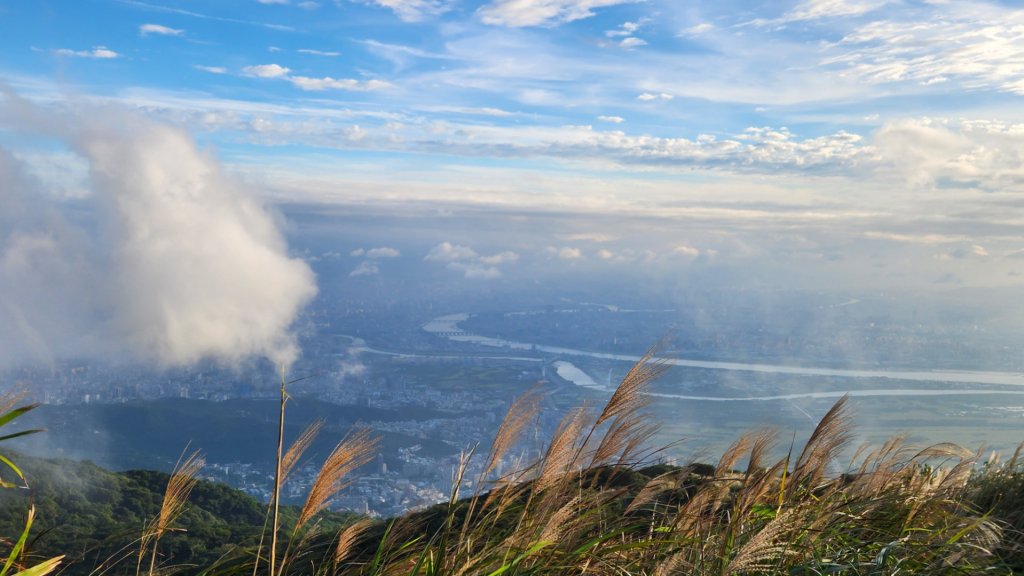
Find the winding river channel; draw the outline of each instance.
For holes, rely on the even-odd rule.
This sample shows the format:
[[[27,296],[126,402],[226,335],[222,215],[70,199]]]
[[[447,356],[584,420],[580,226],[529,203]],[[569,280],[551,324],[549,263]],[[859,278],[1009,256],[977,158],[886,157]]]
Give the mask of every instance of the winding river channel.
[[[668,394],[650,394],[654,396],[692,400],[717,401],[789,400],[800,398],[827,398],[838,397],[848,393],[853,396],[935,396],[1011,394],[1024,395],[1024,373],[986,371],[845,369],[750,363],[665,358],[665,362],[674,366],[719,370],[860,379],[889,379],[897,381],[907,381],[986,385],[1021,386],[1022,390],[1004,389],[954,389],[934,390],[903,388],[798,393],[772,396],[726,397],[692,396]],[[469,333],[459,326],[471,315],[462,313],[440,316],[422,326],[425,331],[453,341],[519,351],[531,351],[564,356],[586,357],[635,363],[641,356],[598,352],[508,340]],[[579,385],[590,388],[600,388],[591,377],[568,362],[555,366],[560,376]]]

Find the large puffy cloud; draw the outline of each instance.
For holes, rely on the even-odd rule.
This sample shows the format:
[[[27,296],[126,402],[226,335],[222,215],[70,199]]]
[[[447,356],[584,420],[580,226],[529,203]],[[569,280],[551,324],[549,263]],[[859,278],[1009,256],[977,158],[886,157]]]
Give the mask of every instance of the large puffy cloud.
[[[888,123],[875,135],[874,143],[880,156],[893,172],[903,177],[912,185],[926,188],[944,185],[968,186],[991,190],[1020,190],[1024,185],[1024,125],[984,121],[950,122],[939,119],[924,118],[904,120]]]
[[[208,357],[232,363],[253,356],[265,356],[278,363],[289,364],[299,352],[290,328],[300,308],[316,294],[314,275],[304,262],[287,256],[287,247],[272,215],[221,169],[215,157],[201,150],[185,132],[122,111],[92,110],[63,114],[40,111],[11,94],[0,100],[0,121],[22,131],[58,139],[84,159],[89,169],[89,196],[72,204],[51,194],[44,183],[29,176],[14,155],[0,150],[0,301],[0,363],[87,356],[152,361],[164,366],[185,365]]]

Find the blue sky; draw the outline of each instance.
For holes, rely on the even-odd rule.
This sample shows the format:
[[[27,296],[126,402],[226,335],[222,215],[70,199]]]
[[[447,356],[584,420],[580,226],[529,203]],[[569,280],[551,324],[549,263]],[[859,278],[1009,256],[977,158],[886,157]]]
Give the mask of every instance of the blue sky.
[[[722,259],[769,261],[781,270],[813,265],[827,281],[840,260],[847,278],[862,277],[865,269],[919,266],[922,284],[1018,285],[1024,257],[1024,12],[1010,3],[948,0],[806,0],[779,2],[632,0],[239,0],[208,2],[176,0],[0,1],[0,77],[22,97],[46,106],[73,108],[80,102],[122,107],[184,130],[266,199],[393,207],[417,203],[478,209],[556,212],[687,221],[686,233],[646,247],[637,239],[531,247],[613,264],[621,254],[698,254]],[[87,167],[64,149],[1,131],[0,141],[63,195],[88,194]]]

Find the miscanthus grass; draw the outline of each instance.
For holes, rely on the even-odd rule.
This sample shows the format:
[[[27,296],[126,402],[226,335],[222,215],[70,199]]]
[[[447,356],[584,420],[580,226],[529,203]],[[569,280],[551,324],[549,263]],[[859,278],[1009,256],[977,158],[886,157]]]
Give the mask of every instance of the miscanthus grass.
[[[1014,502],[1024,503],[1016,455],[1009,463],[978,472],[978,455],[948,443],[916,450],[897,437],[876,448],[862,447],[841,474],[834,471],[840,458],[851,449],[852,421],[846,397],[838,401],[819,423],[806,443],[777,460],[768,459],[777,443],[772,430],[755,431],[736,440],[715,465],[643,466],[650,453],[644,451],[653,430],[645,409],[649,384],[666,370],[653,348],[630,371],[601,411],[571,410],[564,418],[540,458],[497,476],[498,462],[509,456],[536,416],[539,394],[531,390],[512,403],[468,495],[462,491],[474,452],[467,453],[455,472],[450,501],[431,510],[387,521],[383,529],[343,533],[336,542],[347,551],[317,568],[321,573],[382,575],[573,574],[618,575],[846,574],[857,575],[1010,573],[1020,542],[995,495],[987,505],[978,494],[993,494],[1016,480]]]
[[[531,462],[517,453],[536,421],[543,394],[534,388],[513,401],[488,450],[467,449],[454,471],[449,500],[428,510],[381,522],[364,520],[327,534],[317,519],[360,467],[368,463],[379,444],[367,430],[357,430],[341,441],[328,457],[301,508],[285,522],[268,507],[268,537],[256,549],[242,547],[213,566],[186,569],[188,573],[215,574],[418,576],[587,575],[866,575],[1011,574],[1024,568],[1024,478],[1019,451],[1008,460],[979,463],[980,455],[949,443],[915,449],[898,436],[877,447],[852,448],[852,420],[846,397],[838,401],[820,421],[804,446],[791,446],[781,458],[771,458],[779,444],[773,430],[755,430],[737,439],[713,464],[652,465],[649,444],[654,428],[646,409],[649,385],[668,368],[654,347],[631,369],[606,404],[598,410],[570,409],[547,444]],[[139,560],[149,551],[150,573],[174,570],[155,561],[159,536],[170,528],[187,496],[196,460],[186,460],[171,480],[163,508],[140,545]],[[276,447],[276,495],[323,425],[316,421],[286,451],[282,442]],[[842,467],[839,460],[852,451],[855,455]],[[281,418],[287,397],[282,384]]]

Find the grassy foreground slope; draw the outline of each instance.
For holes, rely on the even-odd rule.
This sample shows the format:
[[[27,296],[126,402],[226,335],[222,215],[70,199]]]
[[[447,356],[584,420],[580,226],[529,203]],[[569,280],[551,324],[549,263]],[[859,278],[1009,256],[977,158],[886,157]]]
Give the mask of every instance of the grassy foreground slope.
[[[650,466],[649,441],[656,427],[646,413],[647,385],[667,368],[651,352],[631,369],[600,411],[581,408],[568,412],[540,457],[529,463],[515,458],[535,423],[542,397],[535,389],[513,402],[489,449],[464,453],[449,501],[429,510],[382,522],[362,520],[344,526],[326,511],[331,500],[380,445],[366,430],[348,435],[331,452],[301,507],[285,509],[270,531],[252,520],[264,517],[258,505],[204,484],[193,484],[197,469],[187,465],[170,477],[138,472],[91,482],[105,473],[85,464],[62,477],[52,469],[53,489],[36,491],[54,501],[45,514],[59,547],[102,575],[116,561],[115,573],[160,574],[175,572],[285,575],[314,574],[439,576],[458,575],[741,575],[915,575],[1012,574],[1024,570],[1021,532],[1024,519],[1024,468],[1016,453],[1003,464],[951,444],[912,448],[899,438],[858,450],[852,460],[839,461],[850,450],[852,422],[844,397],[823,417],[804,446],[792,446],[780,460],[770,458],[778,439],[772,431],[756,431],[738,438],[713,465]],[[278,444],[278,487],[324,426],[318,420],[287,449]],[[279,429],[283,430],[287,395],[282,382]],[[150,534],[140,545],[150,562],[138,562],[138,533]],[[33,533],[40,547],[48,535],[38,525]],[[20,525],[17,520],[1,528],[12,534]],[[469,469],[482,470],[474,479],[467,476]],[[184,544],[195,534],[202,544]],[[11,509],[24,511],[23,500]]]

